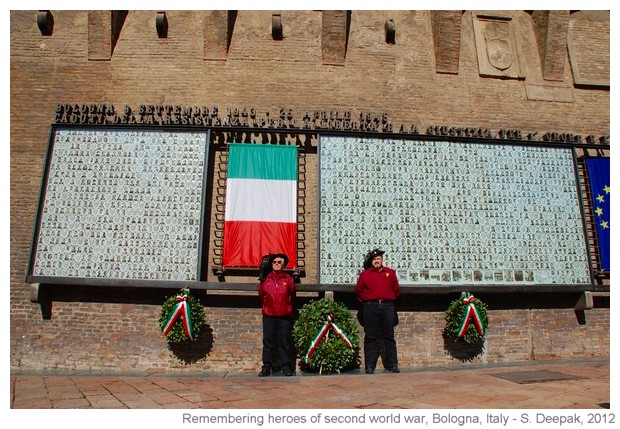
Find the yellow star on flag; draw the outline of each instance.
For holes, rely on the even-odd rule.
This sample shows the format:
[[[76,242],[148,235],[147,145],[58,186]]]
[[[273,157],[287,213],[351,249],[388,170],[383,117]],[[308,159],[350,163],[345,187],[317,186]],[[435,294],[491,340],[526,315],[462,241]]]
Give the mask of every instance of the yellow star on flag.
[[[602,216],[603,215],[603,211],[601,207],[597,207],[597,209],[595,211],[598,216]]]
[[[598,195],[596,199],[601,203],[605,202],[604,201],[604,197],[602,195]]]
[[[607,186],[606,186],[603,188],[607,195],[608,194],[610,193],[610,188],[608,184]]]
[[[602,221],[604,222],[600,222],[602,223],[600,224],[603,229],[608,229],[609,227],[608,222],[606,221]]]

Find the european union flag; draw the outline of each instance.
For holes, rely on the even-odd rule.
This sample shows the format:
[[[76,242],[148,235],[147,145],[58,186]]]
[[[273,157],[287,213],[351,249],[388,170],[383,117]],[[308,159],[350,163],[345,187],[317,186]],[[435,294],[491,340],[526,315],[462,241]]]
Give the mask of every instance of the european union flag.
[[[592,196],[592,202],[595,215],[596,231],[598,240],[599,250],[601,256],[602,270],[610,271],[610,158],[586,158],[588,174]]]

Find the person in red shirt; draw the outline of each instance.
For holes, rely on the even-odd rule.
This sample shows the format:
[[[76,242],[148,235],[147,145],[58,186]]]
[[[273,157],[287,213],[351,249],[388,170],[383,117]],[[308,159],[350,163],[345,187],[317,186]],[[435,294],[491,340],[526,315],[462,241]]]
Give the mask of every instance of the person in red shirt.
[[[365,371],[368,375],[374,373],[381,349],[385,350],[385,360],[384,365],[387,370],[395,373],[399,373],[396,342],[394,336],[395,314],[394,303],[400,293],[400,285],[395,271],[383,265],[383,256],[385,252],[375,248],[365,256],[364,268],[357,281],[355,292],[357,298],[363,305],[364,349]]]
[[[272,361],[275,350],[277,351],[284,376],[294,376],[294,361],[292,339],[293,314],[296,295],[296,288],[293,277],[289,274],[283,271],[289,260],[285,254],[274,254],[269,256],[272,269],[266,277],[258,286],[258,294],[262,307],[263,346],[262,357],[262,368],[258,377],[270,376],[272,372]]]

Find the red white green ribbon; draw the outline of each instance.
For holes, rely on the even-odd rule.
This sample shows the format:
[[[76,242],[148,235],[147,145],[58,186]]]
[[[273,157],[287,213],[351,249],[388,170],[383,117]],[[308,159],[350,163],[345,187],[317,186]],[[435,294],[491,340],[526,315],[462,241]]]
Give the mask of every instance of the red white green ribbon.
[[[177,304],[171,313],[166,324],[163,329],[164,336],[168,334],[179,318],[181,319],[185,333],[186,338],[192,340],[192,326],[189,305],[187,301],[187,294],[183,294],[176,297]]]
[[[474,302],[475,298],[472,294],[465,294],[462,299],[462,304],[466,306],[466,310],[458,332],[458,337],[464,337],[466,333],[470,323],[473,319],[474,324],[479,335],[483,336],[484,332],[484,327],[480,313]]]
[[[330,314],[327,321],[320,330],[312,342],[304,358],[304,362],[309,362],[308,361],[318,345],[325,335],[326,335],[330,328],[334,330],[337,334],[347,345],[352,350],[352,344],[346,335],[333,321],[333,316]]]

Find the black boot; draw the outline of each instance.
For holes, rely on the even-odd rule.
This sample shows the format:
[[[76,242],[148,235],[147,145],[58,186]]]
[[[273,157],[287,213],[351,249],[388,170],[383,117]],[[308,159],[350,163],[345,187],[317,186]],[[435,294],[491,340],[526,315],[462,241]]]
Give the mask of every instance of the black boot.
[[[259,374],[257,375],[260,377],[266,377],[271,375],[271,368],[269,367],[262,367],[262,368]]]

